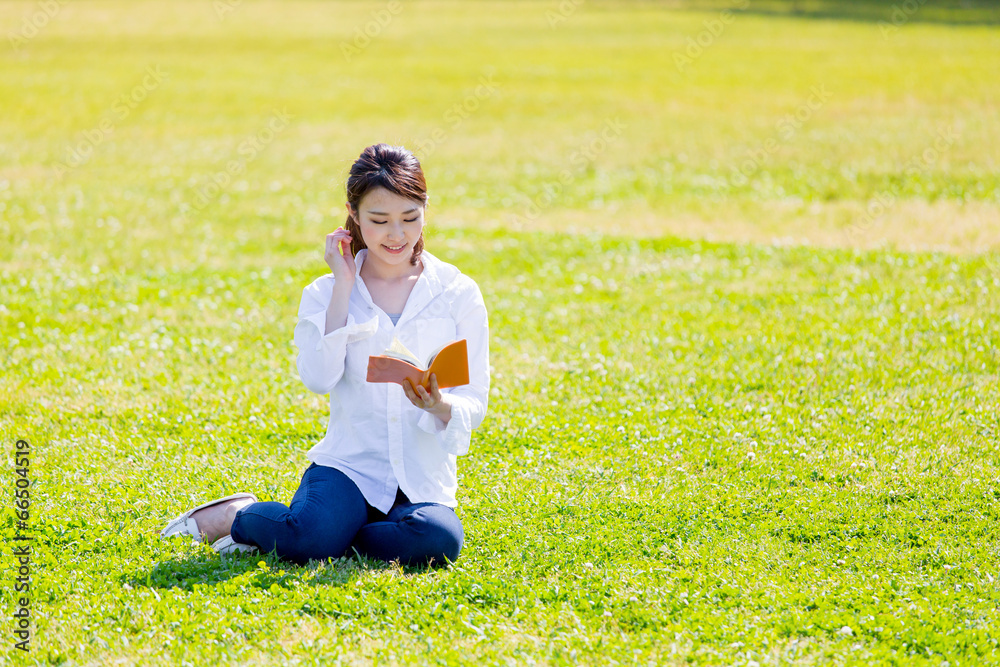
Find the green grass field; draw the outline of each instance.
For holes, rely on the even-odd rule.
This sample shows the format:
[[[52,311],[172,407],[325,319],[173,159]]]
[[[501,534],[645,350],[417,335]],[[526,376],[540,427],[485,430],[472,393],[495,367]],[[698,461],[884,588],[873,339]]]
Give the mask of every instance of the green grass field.
[[[294,664],[979,665],[999,662],[1000,360],[1000,124],[998,120],[1000,11],[994,2],[926,3],[899,18],[903,3],[799,2],[210,2],[0,2],[0,342],[0,438],[3,448],[0,664]],[[241,490],[287,503],[327,422],[325,398],[308,393],[296,375],[291,337],[301,288],[323,272],[322,236],[343,222],[343,179],[363,147],[380,141],[407,145],[422,158],[431,191],[427,248],[478,280],[490,311],[493,377],[489,415],[459,465],[466,549],[453,567],[427,572],[354,559],[299,567],[261,556],[220,559],[208,547],[157,538],[166,519],[208,498]],[[18,534],[31,534],[31,652],[14,650]],[[15,441],[30,442],[30,526],[17,528]]]

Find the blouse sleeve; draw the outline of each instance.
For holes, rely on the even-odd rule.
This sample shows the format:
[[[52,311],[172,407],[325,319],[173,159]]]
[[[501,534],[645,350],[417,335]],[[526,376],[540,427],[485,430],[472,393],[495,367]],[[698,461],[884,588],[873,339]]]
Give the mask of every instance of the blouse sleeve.
[[[318,279],[304,289],[298,313],[298,322],[294,331],[294,343],[298,349],[297,366],[300,377],[308,389],[319,394],[328,394],[341,378],[344,372],[347,344],[373,335],[377,331],[378,320],[374,317],[365,322],[358,323],[353,314],[349,313],[345,326],[325,334],[327,308],[333,293],[334,277],[329,275]]]
[[[456,326],[458,339],[466,338],[468,347],[470,384],[441,391],[449,395],[452,403],[451,416],[447,424],[430,413],[425,411],[416,425],[427,433],[439,434],[446,450],[458,456],[468,453],[471,441],[472,431],[482,423],[487,410],[490,381],[489,358],[489,338],[488,317],[485,303],[477,284],[470,280],[469,285],[456,305]]]

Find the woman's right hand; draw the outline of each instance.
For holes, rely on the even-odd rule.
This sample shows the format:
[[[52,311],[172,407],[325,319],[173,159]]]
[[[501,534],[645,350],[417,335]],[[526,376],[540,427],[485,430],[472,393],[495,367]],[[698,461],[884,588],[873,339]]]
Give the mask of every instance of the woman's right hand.
[[[335,277],[337,284],[343,285],[348,284],[353,285],[356,273],[355,259],[351,249],[352,238],[350,232],[339,226],[336,231],[326,236],[325,260]],[[341,255],[341,246],[344,250]]]

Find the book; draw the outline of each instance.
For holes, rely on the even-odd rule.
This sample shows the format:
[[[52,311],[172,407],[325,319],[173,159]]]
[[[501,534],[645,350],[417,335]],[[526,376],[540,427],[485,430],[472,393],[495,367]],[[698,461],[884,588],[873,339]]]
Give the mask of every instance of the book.
[[[449,342],[431,354],[426,363],[426,368],[421,368],[421,362],[395,338],[392,344],[382,355],[369,356],[367,372],[367,382],[390,382],[405,386],[405,382],[408,377],[415,385],[420,385],[429,390],[431,373],[436,375],[439,389],[464,385],[469,383],[468,353],[466,338]]]

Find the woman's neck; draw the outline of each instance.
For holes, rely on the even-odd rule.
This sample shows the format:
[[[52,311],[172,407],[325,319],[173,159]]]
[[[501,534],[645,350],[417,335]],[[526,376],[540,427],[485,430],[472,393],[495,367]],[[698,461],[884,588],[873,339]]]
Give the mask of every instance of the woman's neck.
[[[413,265],[408,262],[400,265],[390,265],[380,261],[369,252],[366,257],[360,271],[361,277],[367,280],[375,280],[388,283],[405,281],[418,276],[422,270],[422,262],[418,259],[417,264]]]

